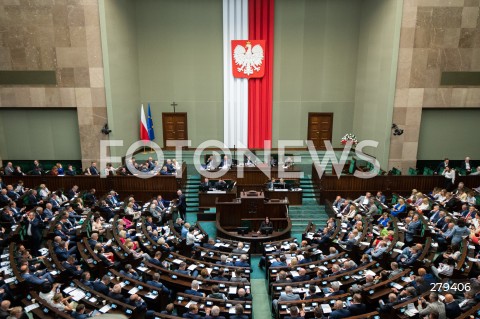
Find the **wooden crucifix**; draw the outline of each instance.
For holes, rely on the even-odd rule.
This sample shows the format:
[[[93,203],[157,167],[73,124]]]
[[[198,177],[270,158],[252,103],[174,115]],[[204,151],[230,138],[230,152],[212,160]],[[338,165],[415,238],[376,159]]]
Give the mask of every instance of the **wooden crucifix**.
[[[170,105],[173,107],[174,113],[176,113],[175,109],[178,104],[174,102]]]

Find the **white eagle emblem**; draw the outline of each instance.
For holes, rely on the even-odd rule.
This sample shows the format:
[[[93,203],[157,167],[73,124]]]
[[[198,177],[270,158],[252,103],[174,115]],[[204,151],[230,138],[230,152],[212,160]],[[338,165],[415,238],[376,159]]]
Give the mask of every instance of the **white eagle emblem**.
[[[245,47],[238,45],[235,47],[233,56],[235,64],[240,67],[237,68],[238,72],[242,72],[248,76],[254,73],[254,71],[259,72],[264,58],[264,52],[262,47],[258,44],[252,47],[251,43],[248,41]]]

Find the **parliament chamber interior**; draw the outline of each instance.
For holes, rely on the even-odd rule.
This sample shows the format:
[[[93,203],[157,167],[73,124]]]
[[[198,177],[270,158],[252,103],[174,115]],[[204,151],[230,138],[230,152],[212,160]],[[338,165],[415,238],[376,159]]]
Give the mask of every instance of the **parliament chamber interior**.
[[[480,118],[480,0],[0,0],[0,319],[84,319],[92,317],[146,319],[291,319],[480,318],[480,150],[475,132]]]

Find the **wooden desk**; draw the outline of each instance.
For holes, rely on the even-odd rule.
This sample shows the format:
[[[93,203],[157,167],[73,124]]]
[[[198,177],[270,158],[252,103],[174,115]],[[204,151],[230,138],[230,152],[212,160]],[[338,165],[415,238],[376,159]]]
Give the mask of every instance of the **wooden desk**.
[[[109,176],[105,177],[81,175],[72,177],[70,176],[53,176],[49,175],[39,176],[1,176],[6,184],[15,184],[19,180],[23,180],[25,187],[34,188],[43,183],[51,190],[63,189],[65,192],[71,189],[73,185],[78,185],[80,190],[88,190],[95,187],[97,193],[97,197],[113,189],[119,194],[121,198],[131,195],[135,196],[136,200],[143,201],[147,201],[160,194],[165,198],[175,198],[177,189],[181,188],[186,185],[187,173],[186,164],[182,169],[182,179],[172,175],[162,175],[144,179],[134,176]]]
[[[275,200],[265,201],[265,196],[263,192],[240,192],[240,198],[231,202],[216,202],[217,220],[217,225],[226,230],[236,230],[236,228],[242,226],[242,219],[260,218],[263,219],[267,216],[271,218],[287,218],[289,202],[284,200]]]
[[[222,178],[226,180],[233,180],[237,182],[237,188],[241,191],[249,189],[262,190],[270,178],[261,170],[261,167],[235,167],[228,170],[204,171],[201,172],[202,175],[206,175],[209,173],[218,173],[223,172]],[[285,169],[283,172],[277,168],[279,167],[275,167],[270,170],[271,178],[277,179],[282,178],[296,181],[299,184],[301,169],[295,168]],[[243,177],[242,174],[242,169],[243,171]]]
[[[264,193],[252,191],[253,192],[240,192],[240,198],[230,202],[216,202],[216,218],[217,234],[228,239],[251,242],[251,246],[250,253],[262,253],[262,243],[290,237],[291,223],[288,213],[289,204],[288,200],[272,200],[266,201]],[[269,216],[274,225],[274,232],[269,235],[258,234],[256,233],[262,220],[267,216]],[[237,228],[244,225],[249,227],[249,232],[244,235],[237,234]]]
[[[236,188],[235,190],[229,191],[212,191],[204,192],[200,191],[198,192],[199,198],[199,208],[202,209],[211,208],[215,207],[216,202],[230,202],[234,200],[237,196]]]
[[[266,198],[273,199],[285,199],[285,197],[287,197],[290,205],[297,206],[301,206],[302,204],[303,191],[301,190],[282,191],[278,190],[265,190],[264,194]]]

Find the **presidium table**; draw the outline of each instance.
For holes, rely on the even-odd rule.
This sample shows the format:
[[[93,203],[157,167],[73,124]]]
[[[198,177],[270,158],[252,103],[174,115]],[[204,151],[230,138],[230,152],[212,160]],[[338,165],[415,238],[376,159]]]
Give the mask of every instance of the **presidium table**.
[[[264,191],[264,197],[267,199],[284,199],[288,197],[289,205],[300,206],[302,203],[303,190],[299,187],[300,183],[300,179],[297,175],[301,173],[300,169],[294,168],[285,169],[284,172],[280,172],[277,167],[271,168],[271,177],[277,180],[281,177],[284,177],[285,182],[288,187],[282,189],[278,188],[271,189],[267,189],[267,183],[269,179],[259,167],[242,167],[243,171],[243,177],[239,173],[239,167],[228,169],[222,177],[228,185],[235,183],[235,187],[230,187],[225,190],[217,190],[199,191],[199,208],[203,210],[215,207],[216,201],[223,202],[231,201],[238,197],[239,193],[248,190]],[[213,186],[219,180],[211,177],[210,182]]]
[[[216,219],[217,235],[228,239],[251,242],[251,253],[261,253],[262,243],[272,241],[289,238],[292,225],[288,214],[289,204],[288,198],[280,199],[266,199],[264,191],[252,191],[240,192],[240,197],[224,202],[216,201]],[[273,233],[269,234],[262,234],[257,232],[260,228],[260,224],[264,220],[267,215],[273,224]]]

